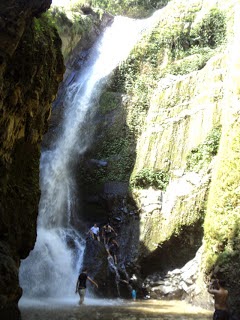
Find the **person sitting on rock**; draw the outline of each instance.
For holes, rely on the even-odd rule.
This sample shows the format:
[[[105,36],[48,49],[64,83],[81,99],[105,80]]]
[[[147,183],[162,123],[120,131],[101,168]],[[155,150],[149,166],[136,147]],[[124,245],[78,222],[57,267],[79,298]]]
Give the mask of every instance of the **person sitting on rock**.
[[[110,240],[113,236],[113,232],[117,237],[117,234],[113,228],[111,227],[109,223],[105,225],[104,225],[102,229],[102,235],[104,242],[105,246],[107,243],[107,246]]]
[[[87,232],[91,234],[92,238],[97,240],[100,241],[99,232],[99,228],[95,222],[94,225],[90,228],[91,229]]]

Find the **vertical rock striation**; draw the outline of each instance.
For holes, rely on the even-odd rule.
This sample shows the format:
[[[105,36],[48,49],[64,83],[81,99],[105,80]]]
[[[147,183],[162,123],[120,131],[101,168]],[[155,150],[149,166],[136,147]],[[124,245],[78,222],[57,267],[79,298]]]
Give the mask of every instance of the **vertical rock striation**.
[[[117,204],[112,205],[109,211],[109,218],[120,217],[122,230],[128,226],[133,228],[132,216],[135,216],[137,223],[133,247],[137,248],[131,259],[141,265],[144,276],[159,271],[166,274],[176,268],[180,269],[193,257],[204,242],[201,254],[199,272],[197,289],[191,290],[191,299],[208,305],[209,299],[205,284],[211,276],[216,276],[229,280],[231,305],[235,304],[235,296],[239,296],[239,272],[239,172],[239,76],[239,8],[235,1],[207,1],[195,0],[190,2],[173,0],[164,8],[158,24],[134,49],[127,61],[119,67],[100,98],[98,130],[95,143],[86,156],[107,162],[108,166],[92,171],[86,167],[84,174],[88,192],[95,195],[97,183],[103,194],[109,184],[115,186],[120,183],[128,184],[130,197],[116,194],[124,202],[127,198],[126,209]],[[122,248],[131,238],[132,233],[127,234],[120,230],[119,236]],[[127,251],[129,257],[132,249],[129,245]],[[108,193],[115,193],[113,188]]]

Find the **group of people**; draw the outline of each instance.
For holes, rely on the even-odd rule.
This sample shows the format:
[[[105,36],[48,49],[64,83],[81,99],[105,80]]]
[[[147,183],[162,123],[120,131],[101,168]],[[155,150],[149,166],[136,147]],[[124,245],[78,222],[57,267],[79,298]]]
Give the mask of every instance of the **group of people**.
[[[117,236],[117,234],[113,228],[108,222],[107,224],[102,227],[101,234],[106,250],[108,254],[108,257],[113,257],[115,265],[116,263],[117,265],[117,254],[119,249],[119,245],[115,239],[114,240],[114,236]],[[85,296],[86,290],[86,286],[87,280],[88,280],[98,288],[98,284],[92,279],[88,276],[88,271],[89,270],[85,269],[79,274],[78,278],[75,292],[79,294],[80,299],[79,304],[83,304]],[[101,241],[100,238],[100,230],[97,224],[95,222],[94,225],[91,227],[87,233],[91,236],[93,240]]]
[[[113,238],[118,235],[117,234],[113,227],[108,223],[102,227],[101,234],[99,228],[97,224],[95,222],[94,224],[89,230],[87,234],[91,234],[92,239],[96,240],[100,242],[101,241],[100,234],[102,238],[107,252],[108,253],[108,257],[113,257],[115,265],[116,263],[117,265],[117,256],[119,249],[119,245],[117,241]]]
[[[77,282],[75,293],[78,293],[80,298],[79,305],[82,305],[84,301],[86,290],[86,284],[87,280],[88,280],[98,288],[98,284],[92,279],[88,276],[88,271],[86,268],[79,274]],[[131,293],[133,301],[136,301],[136,295],[137,297],[136,288],[137,290],[136,282],[137,277],[134,275],[128,280],[129,281],[120,279],[120,281],[126,283],[131,289]]]
[[[208,292],[214,296],[215,305],[215,311],[213,315],[213,320],[229,320],[228,303],[228,292],[225,288],[224,282],[220,280],[216,280],[210,284],[208,288]],[[83,304],[86,290],[86,281],[88,280],[92,283],[98,288],[98,284],[88,276],[87,271],[87,269],[84,269],[80,274],[77,281],[76,288],[76,294],[78,291],[80,298],[79,305]],[[136,289],[135,282],[136,278],[134,274],[131,279],[129,281],[125,280],[119,280],[131,286],[132,299],[135,301],[136,299]]]
[[[113,237],[113,233],[116,237],[117,235],[117,234],[113,228],[108,222],[107,224],[102,227],[102,236],[104,243],[104,244],[108,244],[109,240]],[[89,230],[87,234],[90,234],[92,238],[98,240],[100,243],[100,230],[97,224],[95,222],[94,224]]]
[[[214,296],[215,306],[215,311],[213,316],[213,320],[229,320],[228,305],[227,306],[228,295],[228,291],[224,287],[224,282],[220,280],[216,280],[210,284],[208,288],[208,292]],[[112,256],[114,259],[115,264],[117,264],[117,255],[119,248],[118,242],[114,239],[114,235],[117,236],[117,234],[109,223],[102,227],[102,231],[101,235],[109,257]],[[85,295],[86,287],[86,281],[88,280],[94,284],[98,289],[98,284],[88,276],[86,268],[80,274],[77,281],[76,288],[76,293],[79,292],[80,300],[79,304],[83,304]],[[125,280],[119,280],[122,282],[126,283],[131,289],[132,298],[135,302],[136,298],[136,288],[134,275],[129,281]],[[100,241],[100,230],[96,223],[88,231],[93,239]]]

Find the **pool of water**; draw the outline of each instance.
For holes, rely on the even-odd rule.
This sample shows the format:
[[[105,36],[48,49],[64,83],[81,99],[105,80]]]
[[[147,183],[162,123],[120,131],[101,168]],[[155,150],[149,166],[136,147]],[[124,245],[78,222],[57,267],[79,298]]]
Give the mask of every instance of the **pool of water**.
[[[73,300],[71,299],[62,301],[60,300],[25,300],[21,301],[20,308],[22,316],[22,320],[136,320],[155,319],[168,320],[172,319],[185,320],[208,320],[212,319],[212,312],[188,304],[183,301],[144,300],[138,300],[135,302],[123,300],[109,300],[99,299],[95,300],[90,298],[85,300],[85,305],[78,306],[78,300]]]

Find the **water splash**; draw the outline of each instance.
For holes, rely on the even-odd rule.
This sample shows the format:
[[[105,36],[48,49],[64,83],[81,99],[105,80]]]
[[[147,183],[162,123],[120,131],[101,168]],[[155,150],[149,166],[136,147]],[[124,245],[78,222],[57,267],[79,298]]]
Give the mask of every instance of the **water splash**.
[[[37,241],[34,249],[26,260],[22,261],[20,271],[20,283],[23,289],[24,296],[33,297],[65,297],[73,295],[78,272],[81,267],[85,244],[79,233],[71,226],[71,220],[73,208],[72,204],[75,200],[76,188],[74,177],[74,165],[76,161],[86,150],[90,144],[93,135],[91,121],[95,113],[95,108],[103,87],[107,81],[108,77],[121,61],[125,60],[133,47],[141,36],[142,31],[154,23],[156,19],[156,14],[152,19],[140,20],[134,20],[122,17],[116,17],[111,27],[107,28],[105,32],[91,51],[88,61],[78,72],[74,71],[74,76],[70,75],[71,80],[66,90],[64,101],[64,118],[59,136],[51,149],[42,152],[40,164],[40,177],[41,197],[39,205],[39,212],[37,236]]]
[[[55,297],[70,296],[75,285],[75,281],[73,274],[75,266],[81,266],[84,244],[79,235],[74,229],[54,228],[50,230],[40,227],[38,230],[38,238],[34,249],[26,260],[22,263],[20,275],[20,281],[21,285],[25,291],[24,294],[29,297]],[[71,246],[72,250],[69,249]]]

